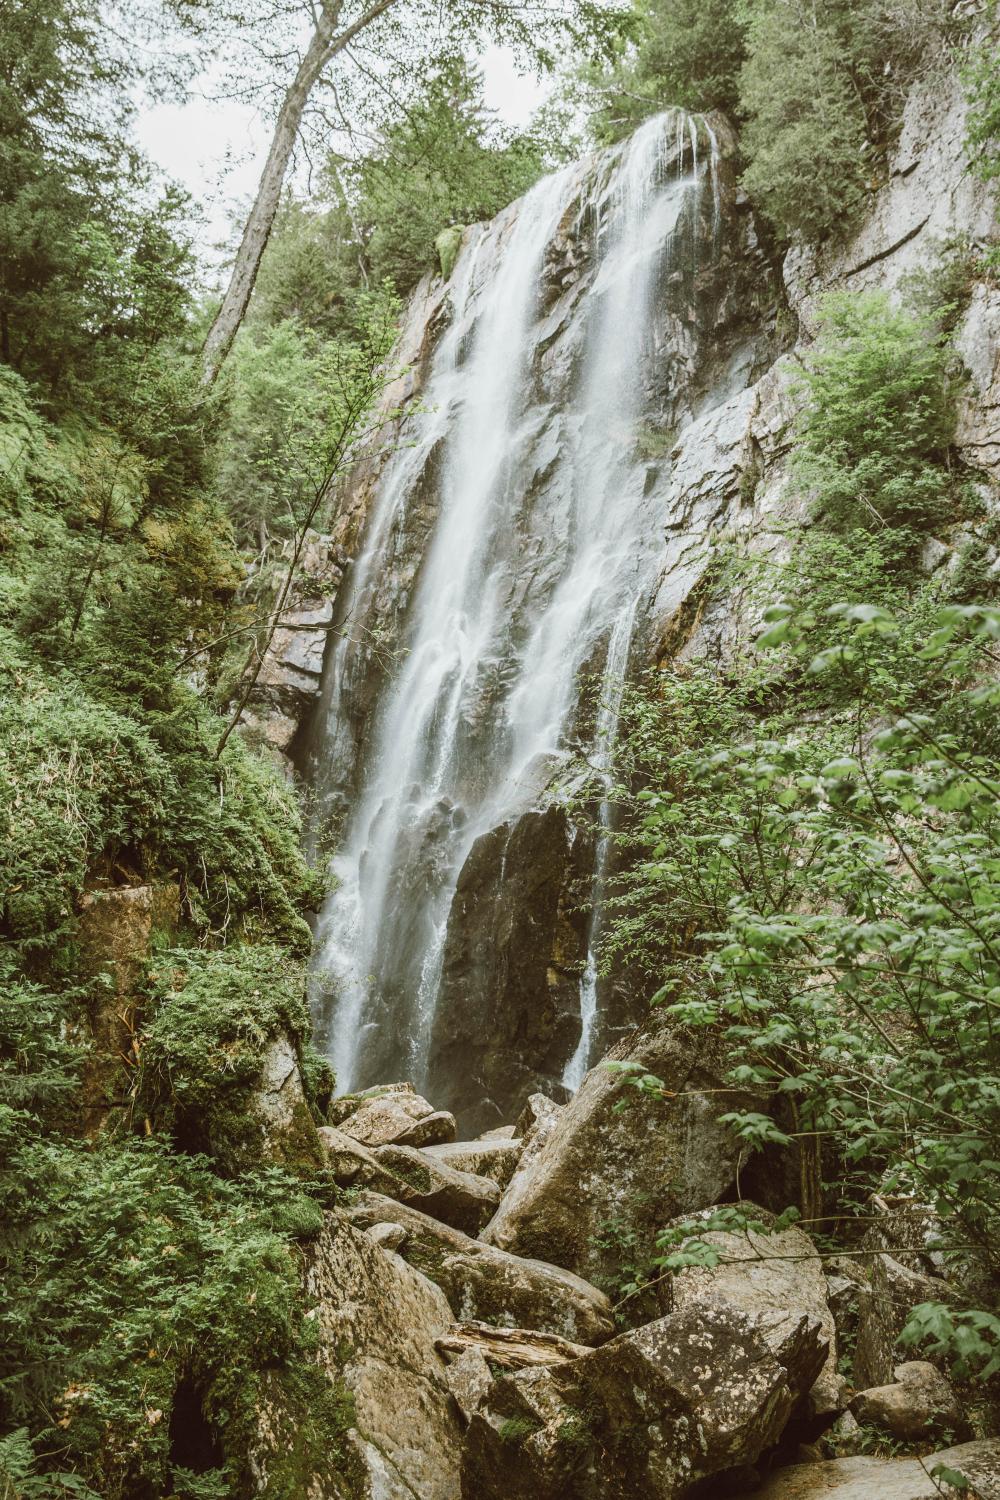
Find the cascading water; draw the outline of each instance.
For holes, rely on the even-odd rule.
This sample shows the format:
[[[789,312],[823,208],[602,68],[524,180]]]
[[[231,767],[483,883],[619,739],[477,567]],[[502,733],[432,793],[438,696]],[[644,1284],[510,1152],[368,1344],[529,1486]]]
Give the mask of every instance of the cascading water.
[[[690,288],[699,248],[699,208],[707,182],[714,239],[719,218],[716,138],[704,121],[673,111],[648,122],[623,146],[542,180],[521,202],[468,236],[450,285],[450,325],[438,343],[418,416],[380,478],[363,550],[338,600],[345,628],[329,659],[323,758],[351,761],[347,704],[369,674],[379,678],[380,692],[366,719],[355,786],[342,795],[350,810],[333,864],[336,887],[319,920],[316,990],[328,998],[330,1050],[341,1089],[367,1086],[401,1070],[423,1083],[459,876],[477,840],[537,804],[574,747],[582,671],[604,655],[602,703],[586,749],[601,785],[586,962],[580,988],[580,1033],[565,1062],[565,1082],[575,1087],[590,1061],[599,998],[595,955],[610,837],[608,773],[633,635],[652,583],[663,532],[639,439],[664,353],[655,346],[653,305],[672,279]],[[591,277],[580,292],[552,290],[553,263],[571,242],[586,246]],[[401,582],[389,604],[396,638],[395,664],[375,663],[371,644],[386,605],[385,579],[394,571]],[[558,335],[565,345],[558,371],[547,365],[549,346]],[[576,296],[571,326],[559,312]]]

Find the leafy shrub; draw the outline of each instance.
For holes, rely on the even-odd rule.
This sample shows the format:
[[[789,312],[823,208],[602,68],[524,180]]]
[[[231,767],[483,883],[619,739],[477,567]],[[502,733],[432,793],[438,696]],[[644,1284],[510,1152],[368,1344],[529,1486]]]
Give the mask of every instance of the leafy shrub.
[[[42,1137],[5,1107],[0,1112],[0,1194],[7,1231],[3,1234],[4,1291],[0,1306],[0,1419],[7,1428],[28,1428],[54,1468],[82,1474],[105,1500],[127,1500],[137,1494],[170,1492],[172,1403],[183,1380],[196,1392],[201,1413],[218,1442],[220,1494],[239,1494],[264,1373],[309,1366],[313,1340],[304,1309],[292,1236],[317,1230],[321,1213],[275,1168],[247,1176],[238,1184],[221,1181],[203,1158],[176,1156],[156,1139],[86,1145]],[[337,1430],[326,1433],[331,1448],[338,1442]]]
[[[814,494],[814,507],[826,526],[842,531],[908,529],[916,536],[947,519],[952,486],[946,464],[955,421],[955,400],[948,346],[935,326],[891,306],[884,293],[860,295],[834,294],[823,303],[818,340],[808,359],[803,379],[806,404],[798,425],[798,443],[793,466],[799,481]]]
[[[26,949],[52,951],[73,934],[75,901],[91,874],[110,876],[116,867],[143,879],[173,869],[181,876],[186,912],[200,926],[222,937],[277,933],[303,952],[311,940],[300,910],[319,899],[320,881],[308,870],[298,842],[300,816],[290,793],[270,767],[235,740],[215,763],[210,750],[217,731],[214,716],[189,693],[185,712],[149,718],[145,725],[96,701],[70,679],[46,681],[27,669],[16,673],[20,696],[13,698],[14,676],[8,676],[8,704],[0,728],[0,823],[3,833],[0,861],[0,921],[6,934]]]
[[[283,950],[270,945],[234,946],[221,951],[173,950],[157,954],[149,980],[151,1008],[140,1034],[139,1108],[162,1128],[168,1128],[185,1148],[208,1150],[230,1169],[259,1160],[265,1139],[261,1121],[253,1113],[252,1100],[269,1047],[278,1040],[288,1039],[302,1061],[308,1053],[312,1066],[302,1069],[310,1093],[286,1139],[272,1143],[272,1150],[297,1165],[317,1166],[318,1152],[309,1105],[319,1114],[318,1092],[329,1098],[333,1081],[327,1064],[313,1054],[305,995],[305,967]]]

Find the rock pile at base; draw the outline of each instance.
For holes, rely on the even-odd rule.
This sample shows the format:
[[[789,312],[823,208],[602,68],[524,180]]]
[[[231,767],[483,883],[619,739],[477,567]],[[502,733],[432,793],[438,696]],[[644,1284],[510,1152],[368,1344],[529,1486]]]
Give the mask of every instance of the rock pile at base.
[[[659,1116],[630,1106],[625,1074],[595,1068],[568,1107],[534,1094],[514,1124],[457,1142],[452,1118],[402,1083],[335,1101],[319,1136],[331,1176],[350,1193],[328,1221],[308,1268],[322,1364],[353,1400],[350,1484],[318,1467],[304,1493],[314,1500],[504,1500],[723,1500],[752,1492],[771,1500],[918,1500],[943,1493],[918,1458],[875,1458],[862,1451],[865,1431],[884,1443],[923,1446],[968,1435],[957,1393],[941,1370],[924,1361],[894,1359],[896,1333],[933,1278],[921,1245],[895,1261],[884,1245],[905,1243],[894,1221],[904,1209],[875,1198],[862,1253],[825,1259],[801,1226],[777,1228],[773,1214],[742,1200],[743,1226],[715,1228],[718,1200],[730,1187],[739,1160],[716,1116],[731,1104],[718,1048],[661,1027],[641,1029],[618,1054],[668,1072],[676,1094]],[[579,1273],[584,1265],[600,1280],[607,1264],[598,1215],[629,1214],[633,1205],[659,1230],[682,1205],[678,1243],[697,1244],[702,1262],[660,1274],[647,1297],[614,1308],[606,1292]],[[965,1495],[1000,1499],[1000,1441],[965,1444],[936,1457],[974,1485]],[[263,1480],[287,1424],[279,1410],[266,1410],[254,1463]],[[840,1340],[847,1339],[880,1377],[851,1389],[837,1368]],[[881,1304],[888,1284],[898,1296],[889,1309]]]

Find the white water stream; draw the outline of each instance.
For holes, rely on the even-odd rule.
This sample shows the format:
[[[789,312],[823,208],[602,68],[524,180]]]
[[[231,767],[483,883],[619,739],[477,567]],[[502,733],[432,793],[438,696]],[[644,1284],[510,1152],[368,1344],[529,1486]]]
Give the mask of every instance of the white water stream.
[[[564,1077],[575,1088],[587,1068],[599,1007],[596,948],[610,841],[609,771],[633,634],[649,588],[663,526],[645,495],[645,466],[636,453],[653,350],[651,302],[675,259],[689,274],[699,239],[690,224],[706,181],[718,204],[715,138],[695,118],[673,111],[648,122],[624,146],[544,179],[518,204],[469,237],[451,280],[451,323],[436,348],[420,414],[381,478],[363,550],[350,575],[344,616],[371,630],[380,580],[405,550],[411,504],[433,459],[435,517],[402,606],[402,652],[383,684],[362,751],[362,775],[333,868],[337,884],[320,918],[317,984],[333,994],[331,1054],[341,1090],[373,1084],[388,1054],[419,1083],[425,1070],[449,915],[459,874],[476,838],[537,802],[572,741],[583,668],[604,645],[604,681],[589,756],[601,789],[586,970],[581,981],[581,1035]],[[552,399],[544,363],[550,306],[540,304],[548,263],[568,225],[587,226],[591,279],[576,311],[571,394]],[[360,660],[363,639],[349,627],[329,659],[325,754],[345,753],[342,685]]]

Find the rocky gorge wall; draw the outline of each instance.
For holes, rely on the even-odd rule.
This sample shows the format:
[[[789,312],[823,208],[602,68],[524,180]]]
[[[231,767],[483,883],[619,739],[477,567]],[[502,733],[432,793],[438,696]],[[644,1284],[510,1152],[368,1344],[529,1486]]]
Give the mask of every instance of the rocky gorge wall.
[[[963,95],[954,77],[928,78],[912,92],[886,177],[858,234],[837,252],[792,251],[775,267],[735,181],[731,143],[721,122],[661,126],[655,172],[644,184],[646,216],[632,208],[633,250],[649,231],[640,334],[619,349],[639,374],[627,393],[613,368],[600,402],[587,395],[587,349],[616,249],[608,215],[627,212],[617,157],[584,162],[559,185],[549,237],[532,264],[534,307],[523,317],[516,402],[497,385],[488,400],[509,402],[489,502],[504,515],[475,580],[500,586],[486,639],[461,644],[415,720],[413,696],[388,735],[385,727],[427,612],[427,589],[447,587],[452,558],[433,559],[449,494],[475,480],[485,450],[472,452],[468,474],[457,482],[447,432],[469,401],[475,347],[489,321],[488,299],[524,207],[516,204],[489,227],[470,230],[450,281],[428,276],[410,301],[397,355],[402,373],[385,396],[386,412],[400,412],[383,447],[360,465],[340,499],[333,534],[314,549],[336,576],[308,583],[302,604],[332,626],[321,673],[315,629],[283,632],[263,689],[260,726],[282,752],[291,751],[353,862],[346,883],[355,907],[336,895],[320,926],[319,1029],[332,1037],[346,982],[342,954],[329,958],[352,924],[394,787],[385,779],[386,743],[393,735],[424,740],[424,760],[399,762],[410,782],[388,819],[391,848],[360,985],[355,976],[348,1083],[363,1084],[407,1072],[476,1130],[508,1116],[535,1087],[559,1096],[641,1011],[642,998],[605,982],[584,1039],[588,956],[595,936],[589,904],[600,859],[600,727],[583,684],[596,673],[606,700],[617,624],[621,665],[730,654],[748,646],[758,622],[743,597],[707,587],[719,541],[780,558],[804,514],[785,481],[794,371],[815,330],[816,303],[831,288],[894,290],[913,271],[934,269],[948,243],[982,244],[995,230],[995,203],[965,169]],[[1000,466],[1000,292],[983,281],[975,286],[953,340],[969,376],[962,389],[956,456],[971,473],[996,480]],[[559,691],[571,690],[554,732],[512,783],[509,745],[512,697],[559,589],[567,584],[604,605],[579,616],[579,641],[556,662]],[[617,504],[614,521],[643,562],[623,582],[594,509],[586,572],[571,567],[583,513],[571,476],[589,468]],[[591,764],[589,816],[570,818],[564,799],[584,758]],[[927,541],[926,567],[947,569],[965,538],[945,533]],[[617,468],[601,467],[578,433],[588,422],[616,455]],[[441,777],[440,714],[452,715],[448,756],[474,772]],[[657,225],[649,204],[682,183],[680,211]],[[441,627],[457,639],[474,614],[466,601]],[[569,568],[545,538],[569,536]],[[451,339],[450,363],[442,383],[441,350]]]
[[[628,1031],[629,1006],[606,991],[589,1061],[605,1056],[663,1081],[657,1100],[639,1099],[626,1072],[592,1066],[567,1104],[559,1086],[578,1047],[589,928],[574,896],[599,867],[599,776],[589,834],[575,827],[549,776],[469,843],[454,874],[426,1072],[426,1099],[398,1078],[412,1058],[405,1030],[387,1011],[357,1011],[386,1037],[370,1054],[380,1087],[334,1100],[317,1138],[330,1177],[347,1190],[306,1257],[321,1366],[352,1401],[345,1461],[300,1448],[301,1492],[318,1500],[727,1500],[752,1492],[767,1500],[931,1500],[944,1494],[1000,1497],[1000,1424],[989,1390],[956,1383],[946,1356],[901,1360],[897,1339],[914,1307],[958,1295],[926,1205],[874,1193],[861,1210],[848,1253],[826,1254],[800,1224],[771,1234],[706,1230],[720,1264],[689,1266],[622,1293],[622,1256],[641,1262],[664,1227],[734,1201],[762,1221],[794,1199],[795,1149],[782,1148],[751,1168],[718,1114],[755,1103],[733,1089],[718,1037],[688,1033],[656,1012]],[[781,556],[803,514],[786,482],[795,364],[812,339],[817,298],[833,286],[895,288],[908,272],[937,265],[945,239],[995,235],[995,208],[964,172],[962,96],[952,80],[932,79],[913,92],[886,183],[854,241],[833,255],[791,253],[777,275],[736,187],[724,135],[696,219],[717,253],[655,282],[658,329],[687,307],[688,385],[643,388],[669,439],[630,467],[651,507],[649,564],[626,655],[630,666],[702,656],[723,664],[758,628],[753,603],[709,586],[718,541],[735,538],[751,553]],[[333,536],[315,545],[344,575],[327,616],[336,629],[285,742],[336,818],[364,793],[364,753],[379,735],[379,701],[399,672],[442,501],[446,457],[436,441],[400,450],[415,482],[383,533],[390,559],[383,569],[375,521],[394,453],[374,454],[345,493]],[[974,286],[954,338],[965,367],[956,457],[979,485],[1000,480],[1000,292],[984,280]],[[447,285],[429,278],[409,307],[400,353],[406,368],[386,407],[428,405],[436,350],[457,330],[457,371],[469,360],[474,324],[456,323]],[[573,334],[594,279],[585,214],[561,220],[548,330],[531,359],[570,374]],[[261,1497],[283,1493],[272,1478],[300,1438],[279,1401],[263,1412],[252,1457]],[[602,724],[585,706],[570,713],[561,767],[572,765],[575,745],[599,753]],[[421,858],[441,845],[454,811],[438,802],[413,843]],[[929,539],[923,566],[948,570],[964,540],[957,526]],[[599,674],[630,616],[620,607],[595,635],[592,656]],[[405,882],[382,911],[409,942]],[[524,566],[530,532],[520,529],[511,548]],[[419,866],[404,851],[403,871],[420,892]],[[965,1490],[933,1476],[938,1465],[963,1479]],[[574,685],[589,666],[586,648],[572,664]],[[293,635],[281,648],[302,678]],[[558,1100],[528,1090],[553,1078]],[[490,232],[509,236],[514,220],[503,216]],[[505,700],[497,690],[478,700],[489,710]],[[456,1140],[456,1108],[471,1138]]]
[[[779,289],[735,179],[732,142],[722,122],[675,112],[649,122],[629,142],[545,180],[492,224],[469,231],[449,284],[425,283],[410,306],[399,355],[406,363],[404,443],[362,471],[344,497],[337,543],[353,532],[359,549],[338,597],[335,630],[307,751],[309,775],[326,814],[344,821],[333,869],[339,885],[318,923],[316,984],[334,1066],[348,1088],[404,1072],[459,1114],[468,1129],[496,1124],[534,1089],[574,1086],[612,1033],[634,1017],[596,977],[594,914],[609,847],[601,828],[603,778],[616,718],[606,706],[629,667],[648,655],[651,598],[672,551],[662,531],[677,437],[768,368],[781,344]],[[591,814],[572,819],[566,805],[575,783]]]

